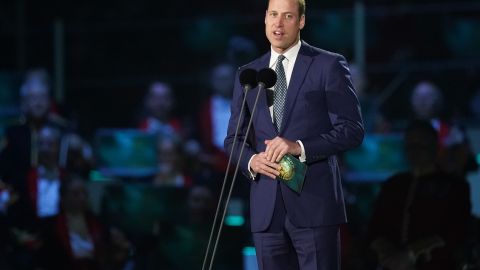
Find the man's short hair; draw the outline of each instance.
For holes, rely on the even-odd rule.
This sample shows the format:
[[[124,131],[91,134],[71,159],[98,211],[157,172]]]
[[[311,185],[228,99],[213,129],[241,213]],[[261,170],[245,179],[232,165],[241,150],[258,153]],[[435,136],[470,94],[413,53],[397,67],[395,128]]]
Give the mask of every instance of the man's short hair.
[[[299,16],[305,15],[306,9],[306,1],[304,0],[298,0]],[[267,7],[269,3],[270,1],[270,0],[267,1]]]
[[[299,14],[300,16],[305,15],[306,9],[306,4],[305,0],[298,0],[299,10]]]

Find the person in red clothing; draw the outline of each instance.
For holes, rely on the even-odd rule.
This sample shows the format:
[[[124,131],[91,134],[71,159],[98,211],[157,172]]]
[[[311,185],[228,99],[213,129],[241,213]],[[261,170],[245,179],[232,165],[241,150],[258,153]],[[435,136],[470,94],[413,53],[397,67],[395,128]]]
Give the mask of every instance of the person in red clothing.
[[[465,179],[440,170],[435,163],[437,155],[437,131],[427,122],[415,121],[406,129],[405,138],[406,155],[411,165],[411,170],[396,174],[388,179],[383,185],[375,203],[374,209],[369,226],[368,238],[371,247],[377,255],[379,264],[386,269],[395,270],[404,270],[408,269],[425,270],[457,269],[459,263],[457,258],[465,243],[466,232],[470,221],[470,198],[469,187]]]
[[[210,96],[203,104],[200,112],[199,119],[200,140],[204,154],[202,160],[213,168],[217,173],[224,173],[228,162],[228,157],[224,150],[223,141],[227,132],[228,122],[230,115],[230,110],[232,95],[232,91],[235,78],[236,69],[231,64],[225,63],[221,63],[213,68],[210,83],[213,91]]]
[[[180,120],[171,115],[174,108],[175,102],[170,85],[164,82],[156,81],[149,86],[149,89],[144,101],[145,117],[140,122],[139,128],[142,130],[152,132],[158,133],[161,135],[172,137],[181,137],[182,127]]]
[[[127,258],[130,247],[130,243],[118,229],[113,228],[109,229],[90,211],[88,201],[88,194],[84,179],[77,177],[71,177],[62,182],[61,191],[61,210],[58,215],[45,222],[51,225],[45,229],[44,264],[48,269],[96,270],[94,269],[121,269]]]
[[[439,152],[437,157],[439,165],[446,170],[464,177],[470,172],[478,170],[478,164],[476,163],[474,154],[466,133],[464,129],[457,123],[451,119],[446,118],[442,115],[444,110],[444,98],[440,89],[433,83],[429,81],[421,81],[413,89],[411,97],[411,104],[412,110],[416,119],[427,121],[434,127],[438,135],[438,142]]]

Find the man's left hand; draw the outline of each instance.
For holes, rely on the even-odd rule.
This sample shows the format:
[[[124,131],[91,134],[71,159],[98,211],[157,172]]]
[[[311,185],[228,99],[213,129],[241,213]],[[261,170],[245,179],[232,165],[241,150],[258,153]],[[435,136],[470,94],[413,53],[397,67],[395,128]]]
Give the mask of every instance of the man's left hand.
[[[284,138],[278,137],[273,138],[275,139],[269,140],[265,140],[266,147],[265,151],[267,159],[271,162],[278,162],[282,159],[284,155],[288,153],[298,157],[301,153],[301,146],[296,142],[291,141]]]

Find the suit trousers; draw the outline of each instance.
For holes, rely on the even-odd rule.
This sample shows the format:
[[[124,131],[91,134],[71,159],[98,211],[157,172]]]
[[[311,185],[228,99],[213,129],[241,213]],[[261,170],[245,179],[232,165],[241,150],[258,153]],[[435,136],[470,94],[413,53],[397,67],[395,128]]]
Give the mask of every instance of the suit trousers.
[[[275,207],[271,223],[266,231],[253,233],[253,238],[256,250],[258,266],[260,270],[340,270],[340,242],[339,225],[322,226],[310,228],[303,228],[295,226],[290,220],[284,204],[280,187],[280,182],[277,186]]]

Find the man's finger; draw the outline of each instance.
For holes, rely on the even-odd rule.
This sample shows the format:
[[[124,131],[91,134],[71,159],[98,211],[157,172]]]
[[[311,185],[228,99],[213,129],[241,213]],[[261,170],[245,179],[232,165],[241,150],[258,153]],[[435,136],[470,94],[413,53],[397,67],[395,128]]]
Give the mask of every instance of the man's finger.
[[[280,161],[287,152],[288,151],[284,150],[280,152],[275,161],[277,162],[281,162]]]

